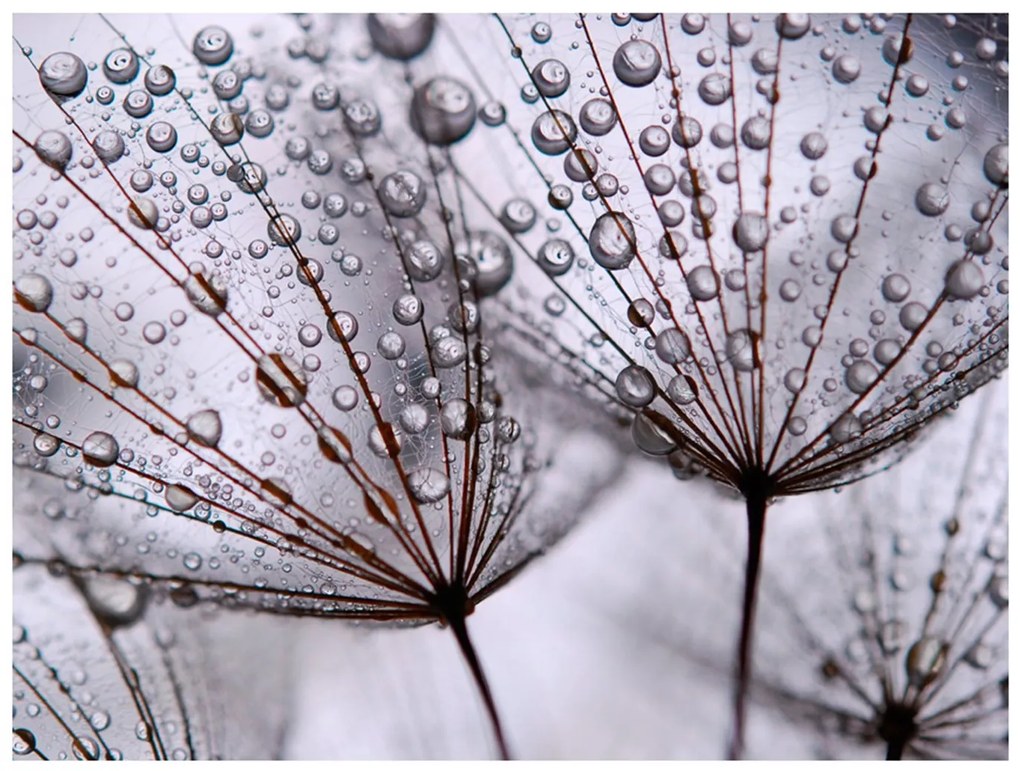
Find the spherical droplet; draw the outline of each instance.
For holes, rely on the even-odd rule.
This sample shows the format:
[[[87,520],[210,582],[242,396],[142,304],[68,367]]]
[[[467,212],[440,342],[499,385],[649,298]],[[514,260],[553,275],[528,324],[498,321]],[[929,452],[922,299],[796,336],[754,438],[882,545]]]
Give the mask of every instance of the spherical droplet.
[[[1008,144],[1002,143],[994,146],[987,152],[984,158],[983,167],[986,178],[993,184],[1001,186],[1007,184],[1008,178]]]
[[[408,476],[408,486],[414,498],[421,503],[431,503],[441,500],[448,492],[450,488],[449,479],[439,470],[432,468],[422,468],[411,472]]]
[[[200,500],[190,489],[183,485],[174,483],[167,486],[164,495],[168,507],[174,511],[179,512],[183,512],[187,511],[196,505]]]
[[[205,447],[214,448],[218,445],[222,435],[222,420],[217,410],[207,409],[198,412],[189,417],[186,423],[186,428],[190,439]]]
[[[887,301],[894,302],[901,302],[909,296],[911,289],[911,285],[908,279],[901,274],[895,273],[884,278],[881,287],[882,295]]]
[[[474,125],[477,113],[474,97],[468,87],[459,81],[446,76],[437,76],[415,89],[411,104],[411,127],[428,143],[443,146],[453,144],[467,135]]]
[[[573,263],[575,255],[574,249],[570,242],[562,239],[550,239],[542,244],[536,256],[537,263],[543,271],[552,276],[559,276],[568,272]]]
[[[659,359],[667,364],[675,364],[685,361],[690,357],[691,351],[690,342],[687,334],[674,327],[664,330],[655,337],[655,352]]]
[[[88,76],[88,71],[82,59],[70,52],[57,52],[45,58],[39,68],[39,79],[45,90],[54,96],[63,97],[74,97],[81,93],[86,87]]]
[[[719,277],[709,265],[700,265],[693,269],[687,276],[687,286],[692,298],[697,301],[704,301],[711,300],[718,296],[719,286]]]
[[[981,267],[973,260],[962,259],[955,262],[948,270],[945,277],[945,291],[950,298],[962,300],[969,300],[977,296],[984,286],[984,277]]]
[[[915,197],[915,203],[919,211],[926,216],[934,217],[943,214],[948,208],[950,201],[948,190],[940,185],[933,183],[925,183],[918,188]]]
[[[125,150],[125,144],[122,135],[118,132],[110,129],[99,132],[93,140],[92,145],[97,157],[105,164],[113,163],[123,157]]]
[[[808,160],[817,160],[824,156],[828,148],[828,144],[824,135],[818,132],[811,132],[803,137],[800,147],[802,153]]]
[[[836,59],[833,64],[832,69],[833,77],[839,82],[845,84],[851,83],[859,77],[861,70],[861,66],[858,60],[854,57],[850,55],[843,55]]]
[[[430,45],[435,29],[435,14],[392,13],[394,14],[369,14],[367,21],[369,35],[374,48],[385,57],[403,61],[409,60],[419,55]]]
[[[62,171],[70,161],[72,154],[72,145],[70,139],[62,132],[54,130],[45,130],[37,138],[34,145],[35,152],[41,161],[52,168]]]
[[[867,361],[859,360],[853,363],[846,371],[845,380],[847,386],[854,394],[862,394],[868,391],[869,387],[879,378],[879,371],[874,365]]]
[[[579,120],[581,128],[591,136],[602,136],[610,132],[616,123],[617,117],[611,102],[601,98],[593,98],[583,104],[579,113]]]
[[[742,251],[750,253],[759,251],[763,249],[768,239],[768,224],[764,216],[756,213],[745,212],[740,214],[733,228],[733,237],[736,244]]]
[[[106,432],[97,431],[88,435],[82,443],[81,450],[86,462],[97,467],[110,467],[116,462],[120,449],[116,439]]]
[[[571,82],[569,69],[558,59],[547,59],[536,64],[532,70],[532,79],[540,94],[549,98],[557,98],[566,92]]]
[[[660,72],[662,65],[661,57],[654,45],[644,39],[633,39],[625,42],[618,48],[613,58],[613,70],[621,82],[632,87],[640,87],[645,86],[653,82]]]
[[[131,49],[125,48],[119,48],[110,52],[104,60],[103,65],[103,71],[108,80],[116,84],[126,84],[132,82],[139,72],[139,59]]]
[[[726,341],[726,357],[735,370],[742,372],[750,372],[758,366],[760,361],[757,350],[758,336],[750,330],[742,329],[730,333]]]
[[[468,241],[458,245],[458,252],[467,255],[473,259],[477,272],[474,280],[476,291],[483,297],[494,295],[509,281],[513,273],[513,257],[509,246],[503,238],[490,231],[477,231],[469,234]]]
[[[426,188],[421,178],[415,173],[405,170],[399,170],[384,177],[380,183],[378,189],[379,200],[383,207],[391,216],[401,218],[415,216],[423,209],[426,199]]]
[[[615,386],[617,395],[624,404],[637,408],[645,407],[654,400],[656,393],[655,381],[647,369],[638,365],[632,365],[623,369],[616,378]]]
[[[204,28],[197,33],[194,39],[192,50],[197,59],[202,63],[208,65],[220,65],[229,59],[233,52],[233,42],[231,36],[223,27],[212,25]]]
[[[41,274],[27,273],[20,276],[14,281],[15,299],[22,308],[31,312],[45,312],[53,301],[53,288],[49,279]]]
[[[273,353],[262,356],[257,362],[256,382],[259,392],[264,399],[278,406],[285,407],[293,407],[302,404],[307,393],[308,383],[307,376],[294,359],[284,354]]]
[[[444,403],[440,412],[440,422],[443,433],[448,437],[459,440],[465,440],[471,436],[477,424],[474,407],[467,401],[461,398],[453,398]]]
[[[588,242],[591,255],[600,266],[610,270],[619,270],[627,267],[635,256],[636,244],[636,234],[634,226],[630,219],[622,213],[609,211],[603,214],[595,222],[590,232]]]
[[[562,154],[568,150],[576,138],[577,132],[576,126],[570,115],[559,110],[551,110],[538,115],[533,124],[531,134],[532,141],[537,149],[544,154],[553,156]]]

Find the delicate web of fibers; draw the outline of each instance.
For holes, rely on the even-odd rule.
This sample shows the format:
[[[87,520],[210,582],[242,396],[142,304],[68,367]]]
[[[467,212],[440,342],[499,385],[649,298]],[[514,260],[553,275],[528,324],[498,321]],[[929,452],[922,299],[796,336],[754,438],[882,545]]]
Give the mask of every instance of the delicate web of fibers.
[[[84,582],[103,575],[120,578],[150,601],[188,607],[201,603],[294,616],[307,615],[402,623],[449,622],[457,632],[472,608],[563,535],[616,471],[614,452],[589,423],[572,430],[550,423],[548,413],[568,414],[571,404],[531,382],[533,373],[492,353],[479,320],[481,246],[465,218],[448,217],[431,168],[442,161],[396,150],[425,145],[407,127],[405,91],[395,90],[379,103],[388,130],[364,133],[367,106],[348,84],[364,87],[379,61],[309,53],[329,34],[339,52],[366,45],[364,20],[333,19],[312,31],[295,21],[240,28],[230,66],[207,86],[206,69],[219,67],[229,34],[190,19],[22,18],[15,52],[15,351],[17,562],[25,570],[45,563]],[[275,130],[266,133],[266,109],[250,110],[244,121],[222,107],[278,101]],[[166,87],[152,72],[155,64],[170,64],[174,82]],[[91,83],[65,82],[79,67]],[[63,48],[82,56],[48,58]]]
[[[970,378],[966,378],[953,384],[954,393],[948,401],[939,403],[945,404],[953,400],[973,386],[981,383],[987,376],[989,372],[994,372],[998,364],[998,360],[994,354],[997,353],[996,346],[1004,345],[1004,335],[995,334],[1003,330],[996,329],[994,325],[1001,323],[1004,327],[1005,316],[1001,314],[992,319],[992,328],[995,338],[991,340],[983,339],[981,343],[990,342],[992,346],[992,355],[988,355],[988,350],[981,351],[977,359],[979,364],[991,363],[991,366],[986,368],[982,366],[978,368],[976,377]],[[820,486],[816,484],[819,481],[827,483],[844,479],[844,472],[852,469],[856,474],[856,466],[855,459],[851,457],[850,461],[840,460],[838,464],[831,468],[825,470],[825,473],[816,473],[814,469],[811,470],[811,475],[806,481],[804,489],[808,489],[811,486]],[[906,436],[909,432],[905,430],[903,426],[897,423],[896,429],[890,437],[881,433],[881,427],[886,424],[879,420],[872,424],[867,420],[867,416],[862,415],[863,422],[866,424],[862,427],[866,433],[874,428],[874,432],[870,436],[871,440],[877,437],[880,445],[889,437],[898,444],[899,440]],[[671,459],[674,461],[674,465],[678,467],[681,473],[687,474],[694,470],[701,470],[706,464],[702,462],[707,460],[703,457],[696,459],[692,462],[691,457],[685,457],[685,453],[674,453]],[[678,436],[660,423],[656,423],[653,416],[648,416],[652,422],[654,428],[658,428],[661,432],[665,433],[665,436],[656,436],[655,431],[651,431],[652,438],[658,445],[658,449],[665,445],[667,446],[671,441],[675,444],[679,441]],[[823,430],[819,432],[808,432],[808,436],[818,436],[823,437],[823,443],[828,441],[828,437],[832,435],[832,433],[823,429],[831,427],[835,428],[834,421],[830,420],[829,413],[823,411],[823,415],[820,426]],[[833,370],[838,375],[834,379],[837,387],[836,391],[842,397],[846,397],[846,392],[841,389],[841,383],[848,377],[843,370],[849,370],[849,366],[839,365],[833,365]],[[619,367],[619,362],[610,362],[608,365],[600,360],[597,364],[601,367],[602,377],[608,372],[611,381],[614,378]],[[752,427],[754,423],[754,415],[753,402],[756,389],[754,387],[754,377],[752,373],[749,380],[751,384],[751,388],[748,394],[749,397],[748,402],[752,404],[750,411],[751,415],[751,423]],[[942,389],[934,390],[926,395],[922,392],[921,396],[926,398],[931,397],[936,403],[942,396]],[[844,409],[846,403],[845,399],[841,404],[838,400],[835,404],[828,404],[827,407],[832,409],[834,414],[839,414],[840,410]],[[628,196],[632,201],[637,197],[634,191],[641,189],[637,186],[643,183],[635,180],[634,184],[628,186],[632,192]],[[930,267],[935,264],[933,260],[929,266],[936,279],[940,279],[940,272],[944,272],[944,266],[936,267]],[[732,484],[737,484],[738,480],[732,476],[728,476],[725,474],[712,474],[717,477]],[[617,307],[615,312],[617,319],[625,318],[625,314],[628,309],[623,307]],[[556,330],[570,329],[568,322],[565,320],[556,324]],[[759,396],[765,384],[765,378],[760,373],[758,377],[759,391],[758,389]],[[777,360],[777,356],[773,355],[774,352],[766,351],[765,361],[769,362]],[[925,281],[918,280],[912,273],[911,276],[912,280],[911,282],[914,287],[920,284],[925,284]],[[874,446],[865,446],[866,452],[864,454],[870,457],[873,455]],[[533,321],[523,316],[525,331],[528,331],[529,327]],[[798,486],[790,482],[788,492],[794,492],[799,490]],[[935,355],[930,353],[930,349],[927,345],[925,348],[925,357],[929,356],[934,359]],[[610,381],[601,382],[597,377],[595,380],[596,387],[600,384],[604,386],[608,385]],[[855,435],[856,429],[852,427],[849,433],[851,439],[858,439]],[[441,48],[437,46],[436,49],[440,53],[451,50],[449,47]],[[504,63],[509,70],[515,63],[508,60]],[[521,157],[519,150],[515,150],[511,157],[515,157],[519,159]],[[1000,220],[986,218],[984,221],[989,222],[993,225]],[[661,378],[661,368],[656,363],[656,370],[657,376]],[[722,229],[722,235],[725,239],[728,229],[725,225]],[[911,414],[908,412],[897,412],[894,407],[893,414],[897,415],[904,414]],[[685,442],[690,443],[690,436],[686,436],[680,443],[682,444]],[[728,372],[730,371],[725,369],[726,365],[720,366],[720,373],[724,371]],[[599,324],[603,327],[608,326],[604,320],[600,320]],[[970,167],[972,171],[980,166],[972,163]],[[750,448],[752,457],[755,449],[752,442]],[[734,353],[738,355],[741,349],[738,345]],[[886,130],[882,130],[880,133],[884,138],[886,136]],[[815,369],[822,370],[825,368],[819,364]],[[767,344],[769,337],[766,335],[762,335]],[[558,354],[562,354],[563,350],[553,349]],[[983,278],[990,279],[987,270]],[[531,282],[525,282],[523,286],[530,287]],[[854,326],[858,325],[859,319],[854,319]],[[418,161],[419,168],[424,168],[420,165],[422,162],[420,157]],[[694,218],[689,216],[688,223],[693,222]],[[494,71],[492,74],[494,80],[498,77]],[[569,360],[570,363],[576,361],[576,354],[575,357]],[[758,412],[759,419],[763,416],[763,412]],[[626,114],[631,114],[632,110],[625,110]],[[866,328],[867,324],[861,324],[860,328]],[[940,362],[936,362],[938,367],[944,366]],[[903,391],[895,391],[902,397]],[[829,472],[833,472],[834,476],[826,476]],[[844,354],[841,350],[838,354],[833,354],[833,356]],[[603,293],[603,296],[608,295],[612,297],[611,293]],[[747,303],[748,308],[752,308],[752,303]],[[729,461],[734,461],[733,457],[725,459]],[[972,126],[974,122],[970,121],[967,126]],[[989,285],[996,285],[994,279]],[[971,351],[965,351],[965,353],[975,353],[972,349]],[[633,334],[632,330],[627,330],[628,334]],[[751,359],[752,363],[756,357],[752,355]],[[772,324],[770,328],[775,329],[776,325]],[[620,392],[618,384],[615,391]],[[586,339],[587,332],[581,337]],[[486,80],[490,73],[486,71]],[[476,222],[481,220],[475,220],[472,216],[471,220]],[[648,426],[645,426],[646,430],[646,434],[648,434]],[[738,375],[736,382],[741,382]],[[559,28],[557,25],[556,30],[559,35]],[[846,294],[854,294],[846,290]],[[798,480],[798,484],[806,480]],[[647,440],[645,446],[646,450],[648,446]],[[883,139],[886,144],[886,148],[889,144]],[[751,341],[755,340],[752,334]],[[988,357],[982,360],[981,356]],[[612,395],[612,388],[610,388],[610,394]],[[427,68],[430,65],[422,65]],[[1001,244],[995,248],[1001,248]],[[820,413],[812,413],[813,416]],[[562,177],[562,172],[558,172]],[[583,251],[583,246],[579,248]],[[904,369],[906,369],[906,364],[904,364]],[[720,217],[724,216],[721,212]],[[611,301],[610,306],[614,305]],[[618,301],[615,305],[619,306]],[[513,115],[513,109],[510,114]],[[658,413],[660,416],[664,413]],[[718,468],[724,468],[722,465]],[[733,354],[730,353],[731,359]],[[581,71],[580,67],[577,71]],[[973,89],[970,93],[974,93]],[[510,304],[516,305],[514,302]],[[963,326],[967,326],[966,322]],[[742,460],[746,461],[746,457]],[[625,167],[624,172],[627,172]],[[848,279],[847,284],[850,284]],[[732,361],[727,362],[732,364]],[[758,437],[761,438],[761,433]],[[1003,263],[1003,270],[1005,266]],[[837,441],[836,444],[841,443]]]

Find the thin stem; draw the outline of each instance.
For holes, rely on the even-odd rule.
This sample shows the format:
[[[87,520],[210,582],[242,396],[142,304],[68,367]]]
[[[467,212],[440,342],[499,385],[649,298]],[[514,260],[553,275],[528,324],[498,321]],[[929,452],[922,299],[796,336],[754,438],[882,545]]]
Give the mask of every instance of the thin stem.
[[[485,674],[483,670],[468,632],[465,618],[463,614],[450,614],[446,619],[468,664],[483,701],[492,726],[501,760],[511,760],[510,752],[504,736],[501,721]]]
[[[737,675],[734,687],[733,730],[728,758],[735,760],[743,756],[747,694],[749,689],[752,669],[751,660],[753,629],[762,551],[767,499],[767,493],[758,488],[745,490],[748,522],[748,540],[743,607],[738,650]]]
[[[897,737],[888,741],[886,759],[888,761],[897,760],[902,760],[903,754],[907,744],[907,738],[905,737]]]

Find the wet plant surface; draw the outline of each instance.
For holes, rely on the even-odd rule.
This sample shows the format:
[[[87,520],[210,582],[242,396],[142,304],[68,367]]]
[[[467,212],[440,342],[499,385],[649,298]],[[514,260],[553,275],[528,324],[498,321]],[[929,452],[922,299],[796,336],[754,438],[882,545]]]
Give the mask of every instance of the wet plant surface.
[[[748,533],[738,631],[720,632],[711,647],[736,648],[730,714],[718,722],[732,758],[744,755],[749,698],[815,721],[825,734],[884,742],[889,756],[946,754],[1003,754],[1006,590],[1004,556],[977,556],[1006,538],[1000,508],[970,519],[985,542],[956,538],[948,509],[914,553],[897,545],[897,522],[924,518],[906,499],[882,517],[865,501],[841,518],[849,554],[870,554],[871,581],[846,603],[807,613],[854,615],[863,632],[857,649],[820,639],[792,602],[789,619],[768,616],[759,653],[753,635],[767,513],[774,500],[810,493],[811,544],[823,544],[834,522],[819,496],[884,472],[937,423],[952,436],[957,405],[1005,370],[1007,350],[1007,26],[997,17],[593,15],[570,16],[307,16],[272,18],[17,17],[14,50],[14,346],[15,574],[57,574],[60,591],[85,602],[120,673],[131,672],[87,590],[96,581],[142,598],[136,613],[162,607],[197,618],[212,608],[400,626],[437,622],[452,632],[502,757],[511,753],[492,687],[469,634],[466,617],[622,484],[620,450],[633,447],[669,462],[651,495],[668,499],[713,482],[702,508],[724,512],[727,496],[743,500]],[[833,652],[818,667],[847,691],[829,702],[752,672],[778,629],[798,632],[784,649]],[[988,470],[987,500],[1006,500],[988,439],[971,439],[953,500],[973,499],[969,478]],[[913,596],[889,578],[911,557],[932,561],[929,596]],[[927,619],[918,627],[886,603],[887,579],[898,603]],[[966,667],[991,675],[970,692],[953,673]],[[155,721],[148,721],[143,754],[161,758]],[[89,713],[75,697],[49,715]],[[411,741],[398,754],[445,753]]]

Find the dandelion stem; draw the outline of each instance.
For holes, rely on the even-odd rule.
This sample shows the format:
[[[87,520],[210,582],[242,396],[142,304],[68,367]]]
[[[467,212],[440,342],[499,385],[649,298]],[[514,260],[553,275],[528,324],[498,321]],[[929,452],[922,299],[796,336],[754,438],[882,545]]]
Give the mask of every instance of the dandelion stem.
[[[446,619],[468,664],[483,701],[492,726],[501,760],[510,760],[511,756],[504,736],[501,721],[487,679],[468,633],[465,616],[457,614],[449,614]]]
[[[751,660],[753,628],[768,495],[764,485],[752,484],[745,489],[748,523],[748,539],[744,594],[740,634],[738,646],[737,673],[734,690],[733,729],[729,751],[729,759],[741,759],[744,749],[744,737],[746,710],[746,699],[751,677]]]
[[[906,737],[900,737],[889,741],[887,748],[886,760],[901,760],[907,743]]]

